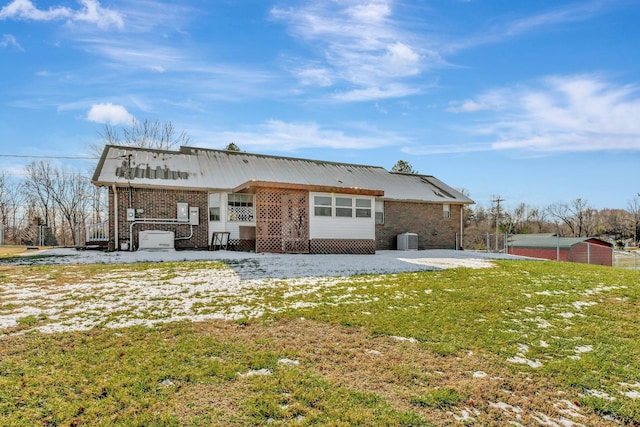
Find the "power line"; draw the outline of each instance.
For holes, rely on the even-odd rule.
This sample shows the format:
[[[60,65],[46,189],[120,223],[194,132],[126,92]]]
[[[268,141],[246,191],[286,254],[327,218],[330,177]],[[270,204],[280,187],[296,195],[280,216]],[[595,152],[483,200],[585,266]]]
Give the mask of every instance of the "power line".
[[[0,157],[15,158],[24,158],[47,159],[60,159],[83,160],[96,160],[100,158],[98,157],[73,156],[60,156],[28,155],[4,154],[0,154]]]

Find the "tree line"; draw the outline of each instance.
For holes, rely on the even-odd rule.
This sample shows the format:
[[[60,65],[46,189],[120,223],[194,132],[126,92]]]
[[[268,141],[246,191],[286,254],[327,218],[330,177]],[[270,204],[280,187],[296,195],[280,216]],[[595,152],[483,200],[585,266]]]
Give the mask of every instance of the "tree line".
[[[553,233],[563,237],[598,237],[608,240],[613,240],[619,247],[628,244],[637,247],[640,236],[640,192],[628,200],[627,209],[612,209],[608,208],[599,210],[592,207],[586,199],[578,198],[565,203],[554,203],[542,208],[522,203],[511,209],[492,203],[488,206],[474,205],[464,209],[464,219],[465,245],[470,248],[481,247],[486,244],[482,236],[489,234],[512,234]],[[491,199],[500,200],[499,196]]]

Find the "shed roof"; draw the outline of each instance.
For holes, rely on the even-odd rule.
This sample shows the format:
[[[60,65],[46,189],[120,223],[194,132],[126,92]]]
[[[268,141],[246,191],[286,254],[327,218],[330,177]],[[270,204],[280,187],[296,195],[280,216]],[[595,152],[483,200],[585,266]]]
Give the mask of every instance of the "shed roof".
[[[96,186],[110,186],[156,187],[180,189],[232,190],[246,187],[252,182],[267,182],[276,185],[295,184],[309,189],[330,188],[334,191],[355,194],[383,195],[384,199],[459,204],[472,204],[471,199],[432,176],[426,175],[392,173],[381,167],[304,159],[189,147],[181,147],[179,151],[171,151],[106,145],[92,180]]]

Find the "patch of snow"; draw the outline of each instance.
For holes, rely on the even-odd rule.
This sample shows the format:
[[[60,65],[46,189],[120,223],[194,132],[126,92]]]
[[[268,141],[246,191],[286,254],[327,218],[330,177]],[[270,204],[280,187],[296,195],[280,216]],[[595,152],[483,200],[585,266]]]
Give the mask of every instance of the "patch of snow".
[[[608,394],[608,393],[597,390],[591,389],[587,390],[587,394],[595,397],[600,398],[607,400],[613,401],[616,399]]]
[[[640,392],[638,391],[632,390],[634,391],[632,391],[625,392],[621,393],[628,397],[633,399],[637,399],[640,398]]]
[[[374,356],[382,356],[382,353],[379,351],[370,349],[368,349],[364,351],[366,352],[364,353]]]
[[[560,417],[562,418],[556,419],[552,418],[540,412],[537,412],[536,415],[532,415],[532,418],[536,420],[540,425],[552,427],[586,427],[585,425],[575,422],[566,418]]]
[[[590,352],[594,349],[591,345],[586,345],[584,346],[579,346],[574,349],[575,355],[570,356],[568,357],[574,360],[578,360],[581,358],[579,354]]]
[[[278,359],[278,363],[281,364],[289,366],[295,366],[299,365],[299,361],[295,360],[287,359],[288,358]]]
[[[407,251],[383,250],[371,255],[361,255],[285,254],[252,253],[221,250],[217,251],[196,250],[158,251],[117,251],[113,252],[91,251],[80,251],[69,248],[57,248],[27,254],[12,259],[17,264],[25,265],[46,264],[121,264],[147,262],[212,261],[229,261],[240,277],[244,279],[343,276],[351,276],[361,274],[384,274],[437,270],[462,267],[473,268],[487,268],[493,266],[491,259],[528,259],[520,256],[479,251],[431,250]]]
[[[461,409],[459,415],[449,412],[450,415],[451,413],[456,421],[463,422],[475,421],[474,415],[476,416],[480,415],[480,412],[476,409],[474,408],[470,410],[468,409]]]
[[[494,402],[489,402],[489,406],[491,407],[500,409],[505,412],[512,412],[515,414],[520,414],[524,411],[519,407],[510,405],[506,403],[502,402],[492,403]]]
[[[535,361],[524,358],[524,357],[523,357],[518,356],[507,359],[508,362],[520,364],[525,364],[533,368],[538,368],[542,366],[542,364],[539,360],[535,360]]]
[[[488,374],[482,371],[477,371],[473,373],[473,377],[476,378],[484,378],[488,376]]]
[[[537,323],[539,328],[542,329],[546,329],[553,326],[551,324],[546,320],[539,317],[536,317],[535,320]]]
[[[397,336],[390,336],[390,338],[391,338],[398,341],[406,341],[412,343],[418,343],[418,340],[414,338],[410,337],[409,338]]]
[[[261,376],[266,375],[271,375],[272,373],[271,371],[265,368],[257,370],[251,370],[244,374],[240,373],[237,374],[241,377]]]
[[[587,345],[583,346],[579,346],[575,348],[575,352],[578,353],[585,353],[590,352],[594,349],[593,348],[591,345]]]
[[[640,382],[630,383],[623,382],[619,382],[618,384],[624,387],[636,388],[640,388]]]
[[[436,269],[443,269],[458,268],[460,267],[476,269],[485,268],[490,268],[495,267],[493,263],[487,260],[481,259],[473,259],[469,258],[462,260],[458,258],[440,258],[436,259],[430,258],[399,258],[399,260]]]
[[[580,407],[572,402],[565,400],[561,400],[553,405],[560,413],[569,416],[573,418],[587,418],[580,413]]]

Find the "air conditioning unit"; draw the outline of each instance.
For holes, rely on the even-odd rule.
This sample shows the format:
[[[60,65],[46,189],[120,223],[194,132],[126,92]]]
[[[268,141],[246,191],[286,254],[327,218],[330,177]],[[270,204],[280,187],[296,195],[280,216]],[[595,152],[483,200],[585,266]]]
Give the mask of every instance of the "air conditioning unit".
[[[397,236],[397,250],[418,250],[418,235],[415,233],[402,233]]]
[[[170,231],[154,230],[145,230],[139,232],[139,250],[174,250],[174,232]]]

